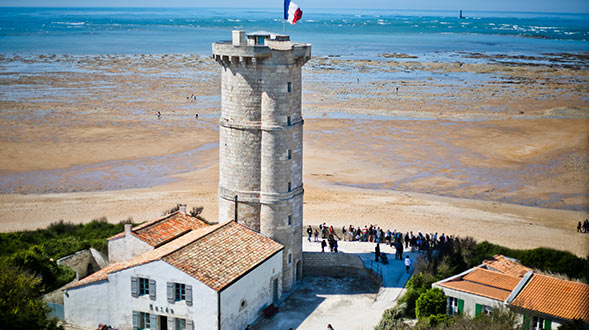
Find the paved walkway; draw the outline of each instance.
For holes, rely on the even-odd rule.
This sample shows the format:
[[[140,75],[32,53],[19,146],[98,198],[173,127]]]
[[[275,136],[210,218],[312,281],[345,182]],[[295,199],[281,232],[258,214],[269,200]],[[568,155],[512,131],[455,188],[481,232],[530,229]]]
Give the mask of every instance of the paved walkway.
[[[378,269],[382,272],[383,285],[380,289],[365,283],[359,283],[357,279],[349,278],[329,278],[317,277],[305,278],[300,286],[280,307],[280,311],[271,319],[265,319],[256,324],[255,329],[310,329],[327,329],[327,324],[332,324],[335,330],[345,329],[353,330],[374,329],[380,320],[383,312],[394,305],[399,296],[403,293],[405,284],[411,275],[406,272],[404,262],[400,260],[394,260],[394,249],[381,243],[381,251],[387,254],[389,264],[374,263],[374,243],[338,241],[338,253],[351,253],[360,257],[367,268]],[[303,252],[321,252],[320,242],[308,242],[306,237],[303,241]],[[413,263],[417,255],[416,253],[408,253]]]

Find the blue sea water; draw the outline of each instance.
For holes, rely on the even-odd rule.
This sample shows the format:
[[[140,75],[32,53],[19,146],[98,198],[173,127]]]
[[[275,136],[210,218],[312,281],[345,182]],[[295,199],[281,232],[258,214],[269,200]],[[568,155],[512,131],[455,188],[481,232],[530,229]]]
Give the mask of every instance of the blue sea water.
[[[519,13],[495,12],[464,12],[465,19],[458,19],[458,12],[439,11],[348,10],[315,9],[304,12],[302,21],[294,26],[286,25],[284,30],[295,41],[312,43],[315,55],[338,55],[346,57],[373,57],[386,52],[394,52],[439,57],[461,51],[472,52],[532,55],[544,53],[589,51],[589,14]],[[21,53],[30,54],[83,54],[192,53],[209,56],[212,42],[229,39],[233,29],[243,29],[247,31],[265,30],[279,33],[283,31],[282,13],[279,8],[272,10],[209,8],[0,8],[0,53],[9,54]]]

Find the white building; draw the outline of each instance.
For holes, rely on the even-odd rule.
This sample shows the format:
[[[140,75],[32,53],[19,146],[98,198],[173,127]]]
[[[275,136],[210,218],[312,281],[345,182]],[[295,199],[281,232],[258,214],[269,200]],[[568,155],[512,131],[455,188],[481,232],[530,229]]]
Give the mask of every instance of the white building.
[[[520,314],[523,328],[531,330],[550,330],[576,319],[589,324],[589,285],[582,283],[569,281],[535,273],[529,268],[501,255],[497,255],[484,261],[482,265],[470,269],[460,274],[444,279],[433,284],[434,288],[442,289],[447,297],[447,311],[448,315],[463,314],[474,316],[491,313],[494,308],[508,307]]]
[[[66,322],[89,327],[105,324],[122,329],[242,329],[257,319],[265,308],[280,298],[281,293],[283,246],[236,222],[228,222],[194,230],[129,260],[111,265],[73,284],[65,290],[64,305]]]

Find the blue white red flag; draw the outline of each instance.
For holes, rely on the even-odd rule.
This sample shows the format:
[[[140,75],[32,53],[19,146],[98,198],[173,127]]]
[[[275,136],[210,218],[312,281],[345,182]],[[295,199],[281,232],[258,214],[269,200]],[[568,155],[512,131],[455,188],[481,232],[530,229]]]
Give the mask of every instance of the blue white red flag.
[[[290,23],[294,25],[301,18],[303,13],[299,6],[293,2],[289,0],[285,0],[284,3],[284,19],[289,21]]]

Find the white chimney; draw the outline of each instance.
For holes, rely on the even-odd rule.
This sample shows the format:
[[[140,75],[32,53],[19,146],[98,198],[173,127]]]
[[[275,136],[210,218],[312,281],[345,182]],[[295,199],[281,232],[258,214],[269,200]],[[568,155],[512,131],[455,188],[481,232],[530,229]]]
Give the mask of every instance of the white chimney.
[[[185,204],[178,204],[179,211],[182,213],[186,214],[187,205]]]
[[[130,224],[125,224],[124,227],[125,237],[130,236],[131,232],[132,225]]]

